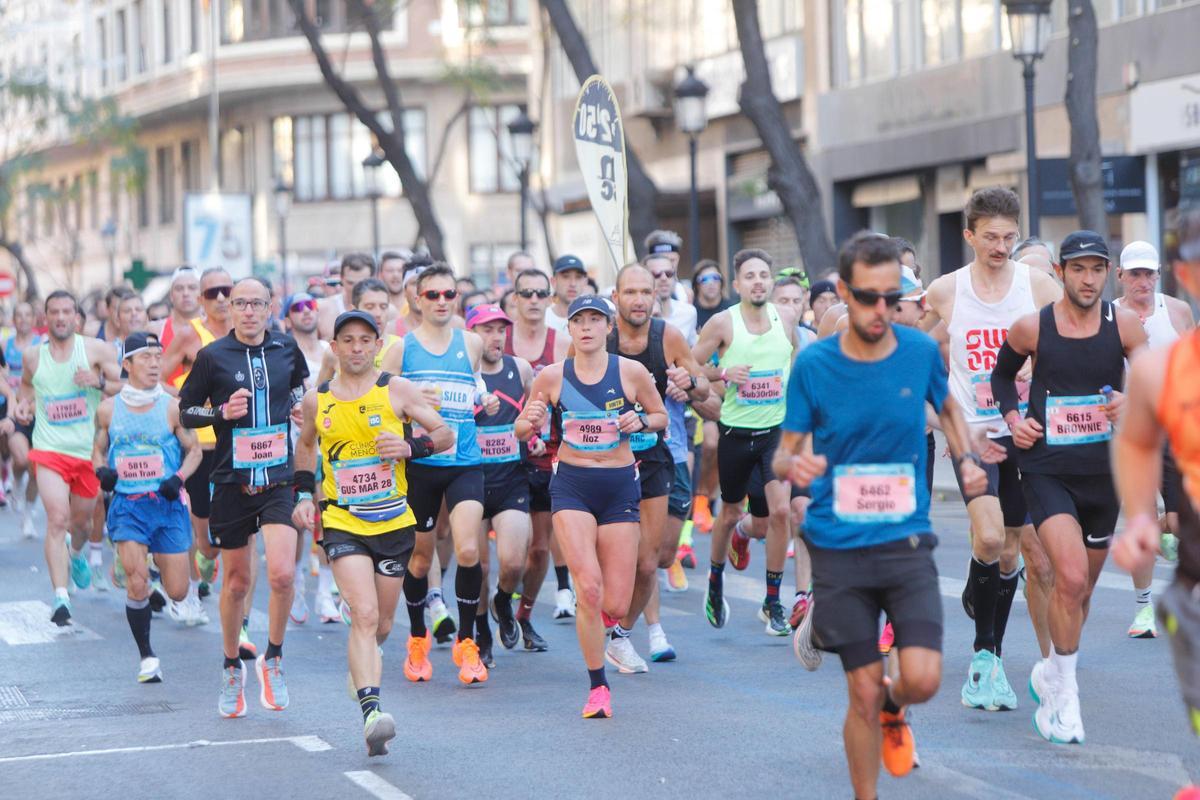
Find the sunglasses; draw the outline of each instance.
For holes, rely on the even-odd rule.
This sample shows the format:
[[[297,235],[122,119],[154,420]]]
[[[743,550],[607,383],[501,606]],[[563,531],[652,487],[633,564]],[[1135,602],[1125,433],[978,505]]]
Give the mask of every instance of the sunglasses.
[[[548,289],[524,289],[516,291],[516,294],[522,298],[529,299],[536,296],[541,299],[546,299],[551,295],[551,291]]]
[[[878,292],[871,290],[856,288],[852,286],[847,287],[855,301],[860,304],[869,307],[875,307],[882,298],[886,307],[891,308],[897,306],[905,293],[901,290],[897,290],[889,292]]]
[[[208,300],[216,300],[219,296],[227,298],[230,297],[232,290],[232,285],[226,285],[208,288],[202,291],[202,296]]]
[[[663,271],[652,271],[652,274],[655,279],[674,278],[676,274],[674,270],[665,270]]]
[[[316,310],[317,304],[315,300],[303,300],[292,304],[289,308],[289,313],[300,313],[306,311]]]
[[[723,281],[722,276],[716,273],[710,273],[702,276],[697,279],[698,283],[703,284],[718,282],[718,283]]]
[[[436,301],[440,298],[448,301],[456,299],[460,293],[455,289],[441,290],[443,291],[431,290],[425,290],[419,293],[421,296],[430,301]]]

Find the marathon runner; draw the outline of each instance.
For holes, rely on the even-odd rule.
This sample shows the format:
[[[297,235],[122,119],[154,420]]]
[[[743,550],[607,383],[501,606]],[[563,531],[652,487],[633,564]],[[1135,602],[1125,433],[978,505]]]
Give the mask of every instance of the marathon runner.
[[[673,260],[664,252],[648,254],[642,261],[642,266],[652,274],[654,286],[654,295],[661,309],[661,315],[664,321],[671,325],[683,335],[686,343],[689,347],[695,344],[697,336],[697,312],[694,306],[684,300],[674,299],[678,286],[676,267],[678,256]]]
[[[380,371],[373,362],[382,345],[378,321],[369,313],[356,310],[343,313],[335,320],[333,346],[339,365],[334,379],[306,392],[302,403],[303,423],[296,454],[298,501],[292,516],[298,529],[314,530],[317,521],[314,500],[316,457],[320,452],[323,496],[321,507],[322,544],[330,559],[342,596],[353,610],[347,650],[350,676],[362,713],[368,756],[387,754],[387,742],[395,736],[395,719],[381,710],[382,645],[390,633],[408,559],[414,547],[415,519],[407,497],[406,459],[452,446],[452,435],[412,382]],[[428,431],[428,436],[406,437],[406,420],[414,420]]]
[[[244,675],[239,646],[251,576],[252,535],[262,532],[270,590],[268,613],[268,647],[254,660],[260,688],[260,703],[269,710],[283,710],[290,702],[281,666],[284,636],[293,594],[294,563],[297,534],[291,521],[294,504],[292,447],[289,435],[290,414],[300,401],[308,371],[301,351],[292,338],[268,329],[270,289],[257,278],[244,278],[233,285],[229,301],[233,322],[232,332],[200,350],[180,391],[182,422],[188,428],[214,427],[217,436],[211,475],[212,490],[209,542],[221,550],[224,570],[220,601],[224,658],[219,710],[224,717],[245,716]]]
[[[339,267],[340,283],[340,291],[324,299],[319,304],[318,330],[321,339],[327,341],[331,340],[333,323],[340,314],[353,307],[353,289],[358,282],[374,275],[375,265],[373,258],[366,253],[350,253],[343,257]]]
[[[1054,577],[1048,604],[1049,631],[1053,649],[1049,659],[1034,664],[1029,688],[1039,706],[1034,715],[1035,728],[1044,739],[1060,744],[1085,742],[1075,670],[1081,634],[1093,588],[1105,561],[1120,509],[1112,483],[1109,447],[1112,426],[1122,410],[1125,360],[1148,339],[1136,315],[1100,299],[1111,267],[1108,249],[1100,234],[1085,230],[1069,234],[1061,244],[1058,270],[1064,284],[1064,298],[1020,318],[1011,327],[992,370],[991,389],[1018,452],[1022,488],[1036,531],[1037,558],[1047,558]],[[1018,372],[1029,356],[1034,363],[1027,415],[1019,412]]]
[[[549,646],[531,624],[532,611],[552,557],[557,585],[553,618],[557,621],[570,621],[574,616],[575,601],[569,582],[569,572],[557,542],[552,535],[551,503],[549,490],[553,463],[561,433],[551,421],[537,438],[545,445],[544,451],[535,445],[532,451],[528,447],[525,467],[529,483],[532,532],[522,583],[522,592],[516,615],[526,650],[542,652]],[[570,345],[570,336],[558,333],[546,324],[547,302],[551,294],[549,278],[540,270],[528,269],[517,274],[514,281],[515,311],[514,323],[506,334],[505,353],[528,360],[536,376],[546,366],[565,359]]]
[[[615,299],[618,315],[606,339],[607,351],[643,365],[653,378],[660,404],[669,397],[675,401],[694,400],[701,403],[709,394],[708,382],[694,360],[682,332],[662,319],[651,317],[656,299],[662,300],[662,280],[647,266],[632,264],[617,271]],[[675,473],[674,458],[661,432],[630,435],[628,444],[636,460],[640,486],[638,562],[634,588],[628,611],[613,629],[605,654],[606,661],[624,674],[647,672],[648,667],[630,641],[631,630],[657,589],[657,571],[674,563],[680,525],[671,527],[672,536],[667,536],[668,501]],[[674,657],[674,653],[655,614],[649,630],[651,654]],[[673,272],[664,256],[647,256],[646,263]]]
[[[137,680],[142,683],[162,682],[161,663],[151,647],[150,576],[146,554],[153,554],[161,585],[172,602],[186,598],[189,585],[189,549],[192,537],[187,509],[179,497],[184,483],[202,459],[194,433],[181,426],[178,402],[161,387],[162,347],[156,334],[140,332],[127,337],[122,348],[128,380],[117,396],[103,400],[97,408],[92,460],[101,489],[114,493],[107,515],[107,526],[125,574],[126,616],[141,659]]]
[[[789,535],[789,486],[770,473],[770,460],[779,442],[779,427],[785,413],[784,394],[797,346],[796,323],[788,309],[781,309],[768,302],[773,285],[771,257],[763,250],[746,249],[734,254],[735,286],[741,302],[709,319],[693,351],[695,362],[707,365],[714,352],[720,356],[717,367],[708,367],[708,378],[721,380],[727,385],[719,423],[718,465],[722,506],[712,532],[710,575],[704,608],[709,623],[719,629],[727,623],[728,604],[723,595],[723,575],[728,552],[736,569],[745,569],[749,560],[748,539],[738,536],[739,548],[735,551],[731,539],[751,475],[756,471],[764,484],[769,513],[766,554],[766,595],[758,613],[768,635],[785,636],[792,632],[779,597]]]
[[[586,269],[582,261],[575,255],[561,255],[553,264],[552,287],[554,291],[554,302],[545,310],[545,323],[560,334],[567,334],[567,313],[570,305],[575,299],[588,291]]]
[[[1157,292],[1160,264],[1158,252],[1150,243],[1135,240],[1122,250],[1117,278],[1123,289],[1122,297],[1114,301],[1113,306],[1133,311],[1139,317],[1147,334],[1149,348],[1166,348],[1193,328],[1195,324],[1190,305],[1182,300]],[[1180,473],[1168,447],[1163,449],[1161,494],[1164,502],[1167,532],[1163,536],[1163,551],[1169,555],[1177,551],[1177,536],[1179,528],[1179,511],[1183,496]],[[1157,634],[1152,598],[1153,564],[1133,574],[1136,608],[1136,615],[1127,632],[1130,638],[1155,638]]]
[[[629,438],[635,433],[653,433],[666,427],[667,417],[651,374],[640,364],[605,351],[613,313],[607,301],[595,295],[583,295],[572,302],[567,315],[574,356],[542,369],[530,390],[531,399],[516,421],[516,437],[527,442],[540,434],[551,413],[559,420],[563,434],[551,487],[554,531],[566,557],[577,592],[576,629],[591,685],[582,714],[586,718],[612,717],[610,693],[604,670],[605,630],[627,614],[634,585],[638,550],[640,486]]]
[[[418,596],[424,605],[435,543],[434,529],[444,498],[457,562],[455,588],[460,623],[451,653],[462,683],[469,685],[485,683],[489,677],[473,635],[483,579],[479,556],[478,532],[483,518],[484,478],[474,419],[476,405],[494,415],[499,409],[498,399],[486,393],[479,372],[482,344],[478,335],[452,326],[457,294],[453,270],[439,262],[425,269],[417,280],[417,291],[423,322],[390,349],[383,360],[383,372],[402,374],[421,387],[453,434],[455,443],[448,451],[412,460],[406,465],[417,535],[404,586],[413,626],[412,635],[419,639],[426,633],[423,614],[418,624],[413,606]],[[413,664],[416,671],[430,671],[427,660]]]
[[[926,402],[936,409],[968,489],[981,490],[987,481],[976,454],[968,451],[968,430],[953,395],[948,395],[946,369],[936,344],[922,333],[891,324],[892,312],[902,295],[899,250],[889,238],[864,231],[849,240],[839,251],[839,292],[851,316],[847,332],[807,347],[791,369],[782,439],[773,461],[774,474],[799,486],[811,486],[812,496],[804,526],[812,561],[814,603],[795,635],[796,654],[809,670],[821,661],[814,647],[839,654],[851,696],[843,731],[851,782],[857,798],[875,798],[880,761],[893,776],[905,776],[913,767],[914,739],[905,713],[908,706],[930,700],[940,684],[943,622],[939,584],[932,552],[937,542],[928,516],[930,497],[924,471]],[[892,618],[899,656],[888,659],[887,678],[877,645],[881,611]]]
[[[964,706],[991,711],[1016,709],[1018,703],[1001,661],[1003,639],[1018,583],[1020,550],[1034,547],[1032,527],[1021,533],[1028,522],[1015,445],[1002,421],[990,388],[989,374],[1012,323],[1061,297],[1061,289],[1047,275],[1012,261],[1010,255],[1018,237],[1020,203],[1015,193],[1003,187],[978,189],[967,204],[965,239],[976,255],[971,263],[930,283],[926,298],[929,310],[921,324],[927,332],[944,320],[949,341],[950,389],[976,437],[986,433],[992,444],[979,450],[987,459],[988,485],[982,494],[963,493],[969,517],[972,553],[962,605],[975,622],[974,652],[960,696]],[[1024,558],[1029,571],[1030,609],[1036,631],[1039,593],[1047,580],[1028,551]],[[1022,373],[1022,404],[1028,396],[1027,374]],[[1002,450],[1008,455],[997,464],[988,453]]]
[[[67,589],[68,565],[71,580],[79,589],[87,588],[91,582],[91,568],[81,552],[90,532],[99,486],[91,464],[95,411],[103,396],[115,394],[121,388],[120,371],[112,347],[105,343],[76,333],[78,302],[67,290],[56,290],[47,297],[45,307],[48,329],[47,340],[22,352],[23,369],[17,408],[17,423],[33,425],[32,449],[29,455],[46,515],[45,557],[55,596],[51,620],[62,627],[71,621],[71,606]],[[69,531],[72,543],[64,545]]]
[[[378,277],[385,285],[389,295],[389,320],[394,319],[400,314],[405,305],[404,276],[411,253],[406,252],[386,251],[379,256],[379,264]]]
[[[375,355],[374,366],[378,370],[392,347],[402,342],[402,336],[392,333],[384,333],[390,316],[390,296],[387,286],[379,278],[367,278],[356,283],[352,295],[352,309],[362,311],[372,316],[380,328],[382,343],[380,352]],[[337,359],[334,353],[327,349],[324,354],[318,378],[317,385],[327,382],[334,376],[337,366]]]
[[[37,482],[30,472],[29,455],[34,425],[20,423],[16,407],[19,398],[14,397],[8,416],[13,420],[14,430],[6,436],[8,454],[11,460],[13,480],[13,490],[10,497],[13,506],[21,515],[21,527],[23,536],[28,540],[36,537],[32,516],[33,504],[37,496]],[[39,346],[43,340],[42,336],[33,331],[34,309],[28,302],[21,302],[15,307],[13,315],[15,333],[4,341],[3,355],[6,363],[11,388],[15,391],[19,388],[23,373],[23,352],[29,348]],[[19,485],[23,475],[25,479],[24,489]]]

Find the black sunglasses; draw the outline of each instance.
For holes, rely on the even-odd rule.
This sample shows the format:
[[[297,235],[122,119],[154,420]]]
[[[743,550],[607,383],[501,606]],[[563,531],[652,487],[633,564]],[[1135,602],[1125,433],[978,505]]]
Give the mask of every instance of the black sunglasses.
[[[516,294],[522,298],[529,299],[536,296],[541,299],[546,299],[551,295],[551,291],[548,289],[523,289],[517,290]]]
[[[426,299],[431,301],[435,301],[441,298],[448,301],[456,299],[459,293],[456,289],[441,290],[443,291],[431,290],[421,291],[421,295]]]
[[[233,287],[229,285],[210,287],[202,291],[202,296],[208,300],[214,300],[221,296],[226,298],[230,297]]]
[[[901,289],[889,292],[878,292],[871,290],[856,288],[852,286],[847,287],[855,301],[860,304],[869,307],[874,307],[882,298],[886,307],[891,308],[896,306],[902,298],[904,293]]]

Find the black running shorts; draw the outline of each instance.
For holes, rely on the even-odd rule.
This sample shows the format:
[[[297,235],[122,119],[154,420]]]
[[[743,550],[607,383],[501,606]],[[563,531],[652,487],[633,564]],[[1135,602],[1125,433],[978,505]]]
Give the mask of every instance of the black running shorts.
[[[211,499],[213,488],[209,481],[214,458],[214,451],[210,449],[203,449],[200,463],[194,473],[185,481],[184,486],[187,492],[192,516],[202,519],[208,519],[210,515]]]
[[[409,463],[407,465],[408,499],[417,521],[416,532],[433,531],[444,497],[448,513],[463,501],[474,501],[482,504],[484,499],[484,473],[482,465],[438,467]]]
[[[771,470],[771,463],[780,439],[780,427],[757,430],[736,428],[718,424],[719,435],[717,457],[721,499],[726,503],[740,503],[746,496],[752,477],[757,476],[763,486],[776,479]]]
[[[413,525],[381,534],[366,536],[332,528],[324,528],[321,544],[331,562],[348,555],[363,555],[372,559],[376,574],[388,577],[403,578],[414,547],[415,538]]]
[[[1120,511],[1120,507],[1111,476],[1104,474],[1082,475],[1051,475],[1036,473],[1023,473],[1022,486],[1033,522],[1039,529],[1047,519],[1060,514],[1070,515],[1079,523],[1085,546],[1091,549],[1107,549],[1110,545]]]
[[[1025,525],[1027,516],[1026,500],[1021,487],[1022,476],[1018,468],[1018,451],[1010,435],[992,440],[1004,447],[1008,455],[1006,459],[998,464],[981,464],[987,476],[987,487],[981,496],[999,497],[1005,527],[1016,528]],[[964,491],[958,462],[954,462],[954,471],[960,492],[964,497],[965,502],[969,504],[977,496],[967,497]]]
[[[291,484],[280,484],[271,486],[256,494],[247,494],[242,484],[219,484],[213,487],[211,515],[209,519],[209,538],[212,545],[222,549],[238,549],[247,545],[251,537],[265,525],[276,524],[292,527],[292,515],[295,505],[295,490]]]

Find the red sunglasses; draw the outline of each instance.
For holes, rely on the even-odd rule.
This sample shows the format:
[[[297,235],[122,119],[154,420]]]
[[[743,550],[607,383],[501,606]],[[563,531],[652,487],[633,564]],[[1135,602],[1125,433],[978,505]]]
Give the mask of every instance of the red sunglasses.
[[[293,303],[289,308],[289,313],[300,313],[306,311],[316,310],[317,304],[315,300],[303,300]]]

